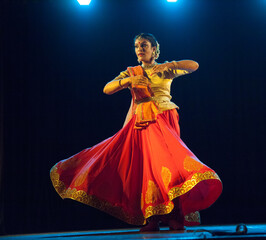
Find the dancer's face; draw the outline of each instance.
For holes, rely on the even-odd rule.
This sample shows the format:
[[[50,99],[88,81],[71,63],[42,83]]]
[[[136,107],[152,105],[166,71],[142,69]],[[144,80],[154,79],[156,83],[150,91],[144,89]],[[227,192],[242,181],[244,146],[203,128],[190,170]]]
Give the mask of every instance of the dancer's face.
[[[150,63],[154,60],[153,53],[154,51],[155,53],[155,47],[152,47],[150,42],[147,39],[139,38],[135,40],[135,52],[137,56],[139,61],[141,61],[145,63]]]

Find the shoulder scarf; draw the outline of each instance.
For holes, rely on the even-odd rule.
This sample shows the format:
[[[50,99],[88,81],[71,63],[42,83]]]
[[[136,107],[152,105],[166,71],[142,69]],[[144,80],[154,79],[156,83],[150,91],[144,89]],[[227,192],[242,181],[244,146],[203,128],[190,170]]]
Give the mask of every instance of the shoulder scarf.
[[[150,83],[146,86],[140,85],[132,85],[131,87],[131,91],[133,102],[133,111],[135,110],[136,119],[134,128],[137,129],[141,129],[145,128],[151,123],[156,121],[157,117],[158,114],[161,113],[158,106],[157,102],[152,98],[154,95],[150,87]],[[127,69],[131,77],[132,76],[143,75],[144,77],[144,71],[142,67],[141,66],[138,66],[134,67],[128,67]]]

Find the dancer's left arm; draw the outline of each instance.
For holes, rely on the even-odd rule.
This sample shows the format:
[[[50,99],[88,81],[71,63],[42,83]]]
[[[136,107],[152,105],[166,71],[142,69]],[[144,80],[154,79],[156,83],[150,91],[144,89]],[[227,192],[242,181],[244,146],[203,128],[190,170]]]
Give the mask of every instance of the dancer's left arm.
[[[199,65],[196,61],[190,60],[183,60],[179,61],[174,61],[161,64],[159,64],[153,67],[151,75],[161,73],[168,72],[166,71],[183,70],[187,72],[187,73],[191,73],[197,70],[199,66]]]

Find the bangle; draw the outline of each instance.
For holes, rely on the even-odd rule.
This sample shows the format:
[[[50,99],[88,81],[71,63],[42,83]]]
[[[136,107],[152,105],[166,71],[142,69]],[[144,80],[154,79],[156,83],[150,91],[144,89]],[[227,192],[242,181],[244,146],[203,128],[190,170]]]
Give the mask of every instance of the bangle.
[[[176,69],[178,69],[178,63],[175,61],[170,62],[173,64],[173,68]]]
[[[122,89],[123,88],[121,84],[121,78],[119,81],[119,85]]]

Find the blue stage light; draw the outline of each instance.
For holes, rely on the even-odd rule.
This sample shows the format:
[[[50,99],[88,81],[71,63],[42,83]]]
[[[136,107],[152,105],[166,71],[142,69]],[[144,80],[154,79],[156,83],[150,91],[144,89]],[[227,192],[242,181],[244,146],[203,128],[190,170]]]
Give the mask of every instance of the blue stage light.
[[[76,0],[78,1],[80,5],[89,5],[91,1],[92,0]]]
[[[177,2],[177,0],[167,0],[167,2]]]

